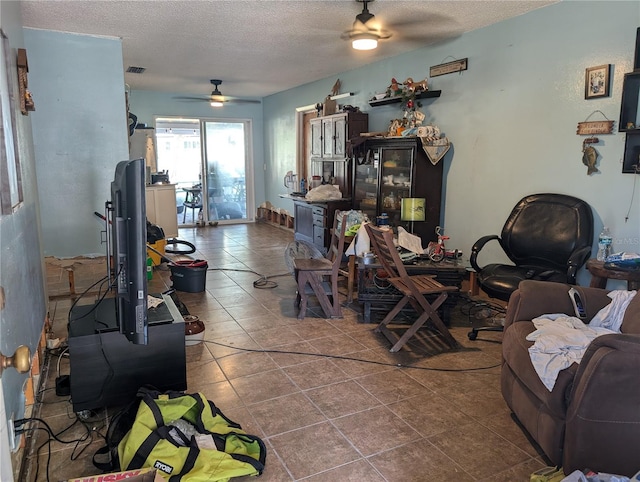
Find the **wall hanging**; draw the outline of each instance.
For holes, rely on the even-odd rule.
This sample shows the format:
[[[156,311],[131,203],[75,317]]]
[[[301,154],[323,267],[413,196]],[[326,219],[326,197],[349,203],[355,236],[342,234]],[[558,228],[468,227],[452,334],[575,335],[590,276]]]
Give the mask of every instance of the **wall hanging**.
[[[582,152],[582,162],[587,168],[587,176],[599,172],[596,166],[598,160],[599,154],[594,146],[601,141],[593,135],[597,134],[612,134],[614,122],[608,119],[599,109],[590,114],[584,122],[578,122],[577,135],[585,135],[590,136],[583,141]],[[590,117],[597,113],[601,114],[606,120],[604,121],[589,121]]]
[[[585,74],[585,99],[589,99],[601,97],[608,97],[610,94],[610,90],[609,86],[610,82],[610,70],[611,64],[605,64],[599,66],[587,68]]]

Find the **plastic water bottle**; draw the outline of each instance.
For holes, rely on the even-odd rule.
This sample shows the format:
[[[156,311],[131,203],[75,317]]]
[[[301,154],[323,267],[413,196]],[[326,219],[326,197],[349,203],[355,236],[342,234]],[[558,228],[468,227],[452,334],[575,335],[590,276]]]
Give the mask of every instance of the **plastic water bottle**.
[[[610,233],[609,228],[605,226],[599,236],[598,241],[598,245],[597,260],[604,261],[607,257],[611,255],[612,245],[612,237]]]

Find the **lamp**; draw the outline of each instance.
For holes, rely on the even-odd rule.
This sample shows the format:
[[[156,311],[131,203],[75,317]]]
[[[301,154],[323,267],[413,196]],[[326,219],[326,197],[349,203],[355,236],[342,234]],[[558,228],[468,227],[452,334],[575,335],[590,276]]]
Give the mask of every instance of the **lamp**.
[[[378,38],[376,35],[369,33],[360,33],[352,36],[352,48],[356,50],[371,50],[377,48]]]
[[[413,223],[417,221],[425,221],[426,203],[426,198],[403,198],[401,205],[401,220],[404,221],[410,222],[410,232],[413,232]]]
[[[216,101],[214,100],[210,102],[210,106],[215,107],[222,107],[224,105],[223,102],[219,101]]]

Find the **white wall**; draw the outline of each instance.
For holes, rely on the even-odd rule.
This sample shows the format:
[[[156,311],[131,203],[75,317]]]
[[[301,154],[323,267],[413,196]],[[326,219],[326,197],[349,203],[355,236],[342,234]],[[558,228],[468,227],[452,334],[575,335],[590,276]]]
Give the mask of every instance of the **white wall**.
[[[596,238],[604,222],[611,228],[614,238],[614,251],[640,252],[640,188],[633,174],[621,174],[621,160],[624,150],[624,135],[617,132],[623,74],[632,70],[636,31],[640,23],[640,2],[592,1],[566,1],[463,35],[458,38],[268,97],[265,101],[265,158],[269,169],[266,178],[266,197],[276,205],[290,210],[289,201],[278,199],[284,174],[295,166],[294,108],[320,101],[338,76],[344,90],[359,94],[344,101],[369,113],[369,130],[386,130],[390,120],[401,115],[399,104],[373,108],[366,103],[374,92],[381,92],[388,86],[392,77],[421,79],[429,74],[429,67],[453,58],[469,58],[468,71],[431,78],[430,89],[443,90],[440,98],[422,101],[428,121],[439,126],[453,142],[453,147],[445,158],[445,186],[443,226],[451,239],[449,245],[469,253],[471,246],[481,235],[499,233],[513,205],[524,195],[535,192],[558,192],[577,196],[590,203],[594,211]],[[583,137],[576,135],[577,125],[597,110],[602,111],[607,118],[617,121],[613,135],[600,135],[601,142],[595,146],[601,157],[598,164],[600,173],[588,177],[581,159]],[[584,100],[585,68],[612,63],[612,88],[610,97]],[[585,285],[590,278],[582,269],[577,280]],[[601,114],[594,114],[590,120],[605,120]]]
[[[48,256],[65,257],[106,253],[100,236],[101,224],[93,211],[104,212],[104,204],[110,197],[110,185],[117,162],[128,159],[128,137],[121,39],[30,29],[25,29],[24,34],[29,62],[29,88],[34,94],[36,111],[31,114],[32,120],[38,184],[41,195],[42,227],[44,254]]]

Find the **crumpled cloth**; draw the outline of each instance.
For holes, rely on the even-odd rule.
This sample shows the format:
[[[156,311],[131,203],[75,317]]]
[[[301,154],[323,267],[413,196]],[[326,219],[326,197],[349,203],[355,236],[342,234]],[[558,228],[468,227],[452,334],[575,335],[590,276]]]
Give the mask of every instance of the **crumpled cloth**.
[[[547,314],[532,320],[537,330],[527,335],[526,340],[535,342],[529,349],[530,358],[536,372],[547,389],[552,391],[560,371],[568,367],[573,363],[580,363],[586,349],[593,339],[604,334],[615,333],[615,331],[601,327],[591,327],[585,324],[577,317],[572,317],[562,314]]]
[[[607,294],[613,300],[595,315],[588,325],[584,324],[579,318],[562,314],[546,314],[532,320],[536,329],[525,338],[535,343],[528,349],[534,369],[547,389],[552,391],[560,371],[568,367],[573,363],[580,363],[585,351],[593,339],[604,334],[620,333],[620,329],[625,311],[632,298],[636,295],[636,291],[614,290]]]
[[[622,290],[613,290],[606,295],[613,300],[612,302],[600,310],[593,318],[588,325],[594,327],[604,327],[619,332],[623,319],[624,314],[629,304],[637,293],[635,290],[630,291]]]

